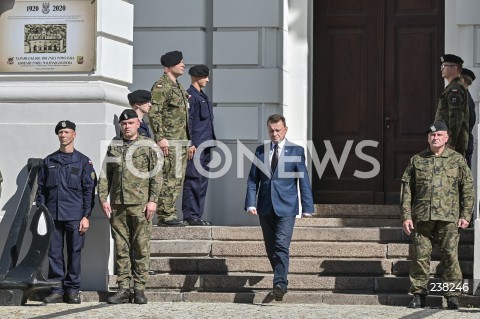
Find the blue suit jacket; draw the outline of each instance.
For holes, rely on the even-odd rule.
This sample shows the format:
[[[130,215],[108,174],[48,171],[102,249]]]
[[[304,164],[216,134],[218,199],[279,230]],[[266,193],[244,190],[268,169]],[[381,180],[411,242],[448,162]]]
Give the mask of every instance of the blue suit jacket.
[[[299,209],[298,186],[300,189],[300,194],[303,212],[310,213],[314,212],[313,198],[307,170],[305,163],[305,153],[303,147],[286,141],[285,145],[281,152],[276,170],[272,173],[270,169],[269,159],[270,143],[257,147],[254,161],[250,170],[247,182],[247,191],[245,203],[245,210],[252,206],[256,207],[258,215],[266,215],[270,214],[274,211],[277,216],[294,216],[298,214]],[[303,177],[297,176],[303,173]]]

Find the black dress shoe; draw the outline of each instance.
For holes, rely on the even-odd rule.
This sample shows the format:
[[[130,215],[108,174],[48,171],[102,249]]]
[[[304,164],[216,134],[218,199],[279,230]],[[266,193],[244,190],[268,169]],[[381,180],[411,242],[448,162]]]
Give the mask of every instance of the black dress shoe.
[[[447,297],[447,309],[454,310],[460,309],[459,308],[459,301],[457,296],[449,296],[451,297]]]
[[[43,299],[43,302],[47,304],[52,303],[60,303],[64,302],[64,295],[53,293]]]
[[[70,304],[80,304],[81,302],[80,294],[77,292],[70,292],[72,293],[67,293],[66,298],[66,302]]]
[[[411,302],[409,303],[408,308],[424,308],[425,306],[425,301],[426,295],[414,294],[414,296]]]
[[[211,222],[200,219],[191,219],[189,220],[185,220],[186,224],[187,222],[189,226],[211,226],[212,224]]]
[[[286,289],[284,289],[278,284],[273,287],[273,294],[276,301],[282,301],[284,296],[286,292]]]
[[[188,224],[184,221],[183,220],[181,221],[175,219],[173,220],[163,221],[159,221],[157,224],[157,226],[162,227],[182,227],[187,225]]]
[[[136,289],[134,289],[134,299],[133,299],[135,304],[147,304],[148,302],[148,300],[144,293],[144,290]]]

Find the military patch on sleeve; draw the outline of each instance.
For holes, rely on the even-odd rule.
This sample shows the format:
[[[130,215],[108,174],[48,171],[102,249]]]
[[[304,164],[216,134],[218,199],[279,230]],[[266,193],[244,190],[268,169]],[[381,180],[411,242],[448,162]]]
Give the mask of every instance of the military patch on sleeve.
[[[96,179],[96,175],[95,172],[91,172],[91,176],[92,180],[95,180]]]
[[[452,89],[451,92],[456,93],[458,92],[458,89]]]
[[[450,104],[454,106],[458,105],[459,102],[457,101],[460,100],[456,97],[451,97],[450,102]]]

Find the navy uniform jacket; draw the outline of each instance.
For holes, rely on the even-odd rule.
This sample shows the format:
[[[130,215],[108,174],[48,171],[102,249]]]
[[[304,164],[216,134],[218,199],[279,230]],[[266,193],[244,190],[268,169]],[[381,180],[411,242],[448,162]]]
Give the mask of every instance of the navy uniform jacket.
[[[476,123],[475,103],[468,89],[467,91],[468,96],[469,114],[469,135],[467,151],[467,155],[468,155],[472,156],[474,147],[473,142],[474,142],[473,129]]]
[[[54,220],[68,221],[69,220],[80,220],[84,217],[89,217],[94,206],[94,192],[96,181],[96,175],[90,158],[75,150],[70,157],[62,156],[62,152],[56,151],[45,158],[38,177],[37,205],[44,204],[49,210]],[[61,158],[66,158],[65,162]]]
[[[303,213],[310,213],[314,212],[313,198],[307,170],[305,163],[305,157],[304,148],[288,141],[286,141],[278,160],[278,164],[275,172],[271,172],[269,162],[269,151],[270,143],[257,147],[247,182],[247,192],[245,202],[245,211],[250,207],[256,207],[258,215],[269,215],[273,210],[277,216],[294,216],[298,214],[299,208],[298,188],[299,186],[302,208]],[[296,174],[303,174],[302,179]]]
[[[193,145],[197,147],[204,142],[210,140],[212,141],[216,139],[214,131],[213,120],[214,118],[212,106],[207,95],[202,91],[198,91],[192,84],[187,91],[189,95],[189,123],[190,135]],[[213,142],[211,146],[215,146]]]
[[[149,131],[148,125],[142,120],[140,122],[140,126],[138,130],[138,134],[145,137],[151,138],[151,135]]]

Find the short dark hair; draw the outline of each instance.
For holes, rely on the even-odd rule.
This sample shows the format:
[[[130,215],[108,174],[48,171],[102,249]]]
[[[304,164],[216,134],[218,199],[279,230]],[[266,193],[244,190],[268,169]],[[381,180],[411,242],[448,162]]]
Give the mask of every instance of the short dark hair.
[[[271,123],[277,123],[281,121],[283,122],[284,126],[286,126],[286,121],[284,116],[280,114],[273,114],[269,116],[267,120],[267,126]]]

